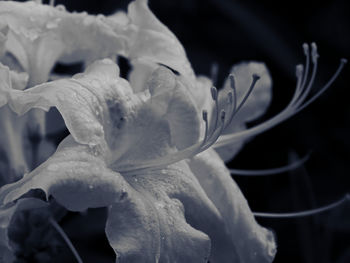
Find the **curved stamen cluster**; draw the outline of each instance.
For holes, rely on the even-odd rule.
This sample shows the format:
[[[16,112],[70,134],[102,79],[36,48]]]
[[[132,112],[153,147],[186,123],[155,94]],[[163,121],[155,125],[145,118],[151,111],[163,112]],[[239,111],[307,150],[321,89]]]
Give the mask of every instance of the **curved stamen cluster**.
[[[211,96],[215,105],[214,121],[212,119],[213,127],[214,128],[210,129],[207,110],[203,110],[202,114],[202,118],[205,124],[205,133],[203,139],[197,143],[184,149],[159,158],[154,160],[133,164],[132,166],[126,165],[117,167],[118,172],[126,174],[132,172],[134,172],[146,169],[158,169],[185,159],[190,158],[204,151],[210,147],[216,142],[227,126],[233,119],[235,115],[243,105],[249,96],[258,80],[260,78],[257,74],[252,76],[253,79],[250,87],[240,103],[237,105],[236,92],[234,76],[230,74],[232,92],[231,90],[227,95],[228,107],[228,115],[225,110],[221,108],[218,98],[218,91],[215,87],[211,87]]]
[[[146,169],[158,169],[177,162],[191,157],[207,149],[214,144],[221,134],[224,128],[226,113],[224,110],[220,111],[216,116],[213,131],[209,132],[209,128],[208,113],[204,110],[202,113],[202,117],[205,124],[205,134],[203,139],[197,143],[191,146],[179,151],[170,154],[153,160],[134,164],[131,166],[126,165],[125,167],[121,166],[117,168],[118,172],[126,174],[130,172],[140,171]]]
[[[297,86],[292,99],[286,108],[274,117],[260,124],[241,132],[221,136],[214,146],[218,147],[233,143],[259,134],[273,127],[294,115],[306,107],[315,100],[328,89],[338,76],[342,70],[347,61],[346,59],[341,59],[340,64],[334,75],[330,79],[317,93],[310,98],[307,99],[312,89],[316,75],[318,56],[316,43],[311,43],[311,52],[308,44],[303,45],[304,52],[306,57],[305,70],[303,65],[296,65]],[[310,73],[310,59],[313,66],[310,78],[308,77]]]
[[[248,90],[237,107],[237,95],[234,76],[230,75],[231,86],[232,90],[228,93],[227,98],[228,105],[227,107],[228,115],[226,112],[225,107],[221,107],[218,97],[218,90],[213,85],[211,88],[211,96],[214,102],[215,106],[214,120],[212,120],[213,126],[209,125],[208,113],[205,109],[202,113],[202,118],[205,124],[205,131],[203,139],[197,143],[184,149],[159,158],[157,159],[136,164],[130,165],[122,165],[117,167],[118,171],[125,174],[146,169],[158,169],[185,159],[190,158],[206,150],[214,144],[222,134],[224,129],[230,124],[236,114],[242,107],[251,93],[260,77],[254,73],[252,76],[252,82]]]

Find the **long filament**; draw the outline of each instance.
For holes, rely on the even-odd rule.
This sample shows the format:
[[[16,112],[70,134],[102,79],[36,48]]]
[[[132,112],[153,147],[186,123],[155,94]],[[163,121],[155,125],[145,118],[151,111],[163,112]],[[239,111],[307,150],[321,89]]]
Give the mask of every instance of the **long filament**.
[[[324,206],[314,209],[297,212],[285,213],[273,213],[257,212],[253,212],[254,216],[256,217],[271,218],[275,218],[279,219],[284,218],[296,218],[310,216],[326,212],[335,208],[349,201],[350,201],[350,194],[346,194],[343,198],[335,202],[328,205]]]
[[[308,161],[310,157],[310,154],[307,154],[306,156],[301,159],[296,161],[296,162],[290,164],[282,167],[267,169],[257,170],[253,170],[233,169],[229,169],[231,174],[233,175],[240,176],[263,176],[279,174],[287,172],[298,168]]]
[[[83,263],[83,261],[74,246],[71,242],[69,238],[63,230],[59,225],[54,219],[50,218],[49,221],[50,223],[60,235],[66,243],[72,252],[76,259],[78,263]]]
[[[321,90],[320,90],[312,97],[301,106],[298,108],[297,112],[298,112],[302,110],[314,101],[328,89],[334,82],[338,77],[347,62],[347,59],[342,58],[338,67],[338,68],[335,73],[331,78],[325,85]]]
[[[347,61],[346,59],[342,59],[340,64],[336,72],[322,89],[309,99],[305,103],[305,100],[311,91],[316,74],[317,68],[317,61],[318,57],[316,44],[312,43],[312,62],[314,66],[311,77],[309,83],[305,89],[307,74],[307,70],[304,71],[303,77],[301,77],[303,68],[297,65],[297,71],[298,83],[292,99],[286,108],[279,113],[275,116],[268,120],[249,129],[239,132],[231,134],[221,136],[213,147],[220,147],[229,144],[233,143],[238,140],[243,140],[250,137],[257,135],[277,125],[287,119],[291,117],[303,109],[319,97],[322,93],[326,91],[339,75]],[[304,48],[305,53],[309,56],[308,49]],[[307,61],[309,60],[307,57]]]

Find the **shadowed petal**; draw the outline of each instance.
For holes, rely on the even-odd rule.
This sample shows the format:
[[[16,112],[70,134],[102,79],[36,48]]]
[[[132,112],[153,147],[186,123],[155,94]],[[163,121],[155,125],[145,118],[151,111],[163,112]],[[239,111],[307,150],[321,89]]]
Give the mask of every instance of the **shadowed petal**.
[[[38,199],[32,198],[25,198],[20,200],[14,204],[10,204],[6,206],[1,206],[0,209],[0,261],[5,263],[12,262],[15,258],[14,252],[9,238],[9,229],[16,214],[22,211],[29,210],[46,207],[48,206],[48,204]]]
[[[222,160],[214,150],[210,149],[194,157],[189,163],[191,170],[195,174],[206,193],[215,205],[222,216],[226,228],[235,246],[230,249],[234,249],[237,254],[236,262],[255,262],[260,263],[272,261],[276,252],[276,245],[274,241],[274,237],[271,232],[257,224],[246,200],[238,187],[231,177],[229,172]],[[235,261],[231,259],[229,262]]]

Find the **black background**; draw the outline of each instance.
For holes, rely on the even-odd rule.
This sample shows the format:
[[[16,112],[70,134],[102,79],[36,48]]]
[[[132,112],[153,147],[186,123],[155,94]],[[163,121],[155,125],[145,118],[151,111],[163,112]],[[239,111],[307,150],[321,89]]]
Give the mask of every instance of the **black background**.
[[[303,1],[213,0],[182,0],[174,1],[150,0],[150,7],[159,19],[180,39],[197,74],[209,75],[212,63],[216,62],[219,66],[219,88],[232,64],[245,60],[265,61],[269,69],[273,80],[273,102],[266,115],[255,122],[260,122],[272,116],[286,106],[295,88],[295,65],[304,62],[302,43],[317,42],[320,56],[318,76],[314,86],[316,90],[322,87],[336,70],[340,57],[350,58],[350,8],[346,0],[310,1]],[[288,163],[290,159],[296,156],[300,158],[312,150],[311,158],[304,166],[289,173],[264,177],[234,177],[246,196],[253,211],[276,212],[288,212],[304,210],[326,205],[342,198],[350,189],[350,147],[349,131],[350,107],[348,91],[350,87],[349,65],[347,65],[335,84],[313,104],[293,118],[249,142],[244,149],[229,165],[234,168],[249,169],[260,169],[277,167]],[[329,212],[314,216],[300,219],[258,219],[261,224],[274,230],[277,236],[278,250],[275,262],[303,262],[307,263],[350,262],[350,205],[347,203]],[[64,5],[71,11],[87,11],[94,14],[100,13],[111,14],[118,8],[126,8],[128,1],[107,0],[91,1],[68,0],[55,2]]]

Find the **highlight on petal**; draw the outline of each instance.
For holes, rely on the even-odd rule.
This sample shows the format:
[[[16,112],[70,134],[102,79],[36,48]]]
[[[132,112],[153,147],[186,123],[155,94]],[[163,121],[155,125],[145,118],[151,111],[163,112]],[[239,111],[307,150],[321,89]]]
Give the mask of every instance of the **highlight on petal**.
[[[231,177],[229,171],[217,153],[212,148],[194,157],[189,163],[191,170],[197,178],[203,188],[220,213],[224,222],[224,226],[227,230],[234,246],[232,248],[237,254],[236,260],[240,262],[272,262],[276,252],[276,246],[273,233],[257,224],[246,200],[238,187]],[[228,263],[234,261],[234,259],[226,259]]]

